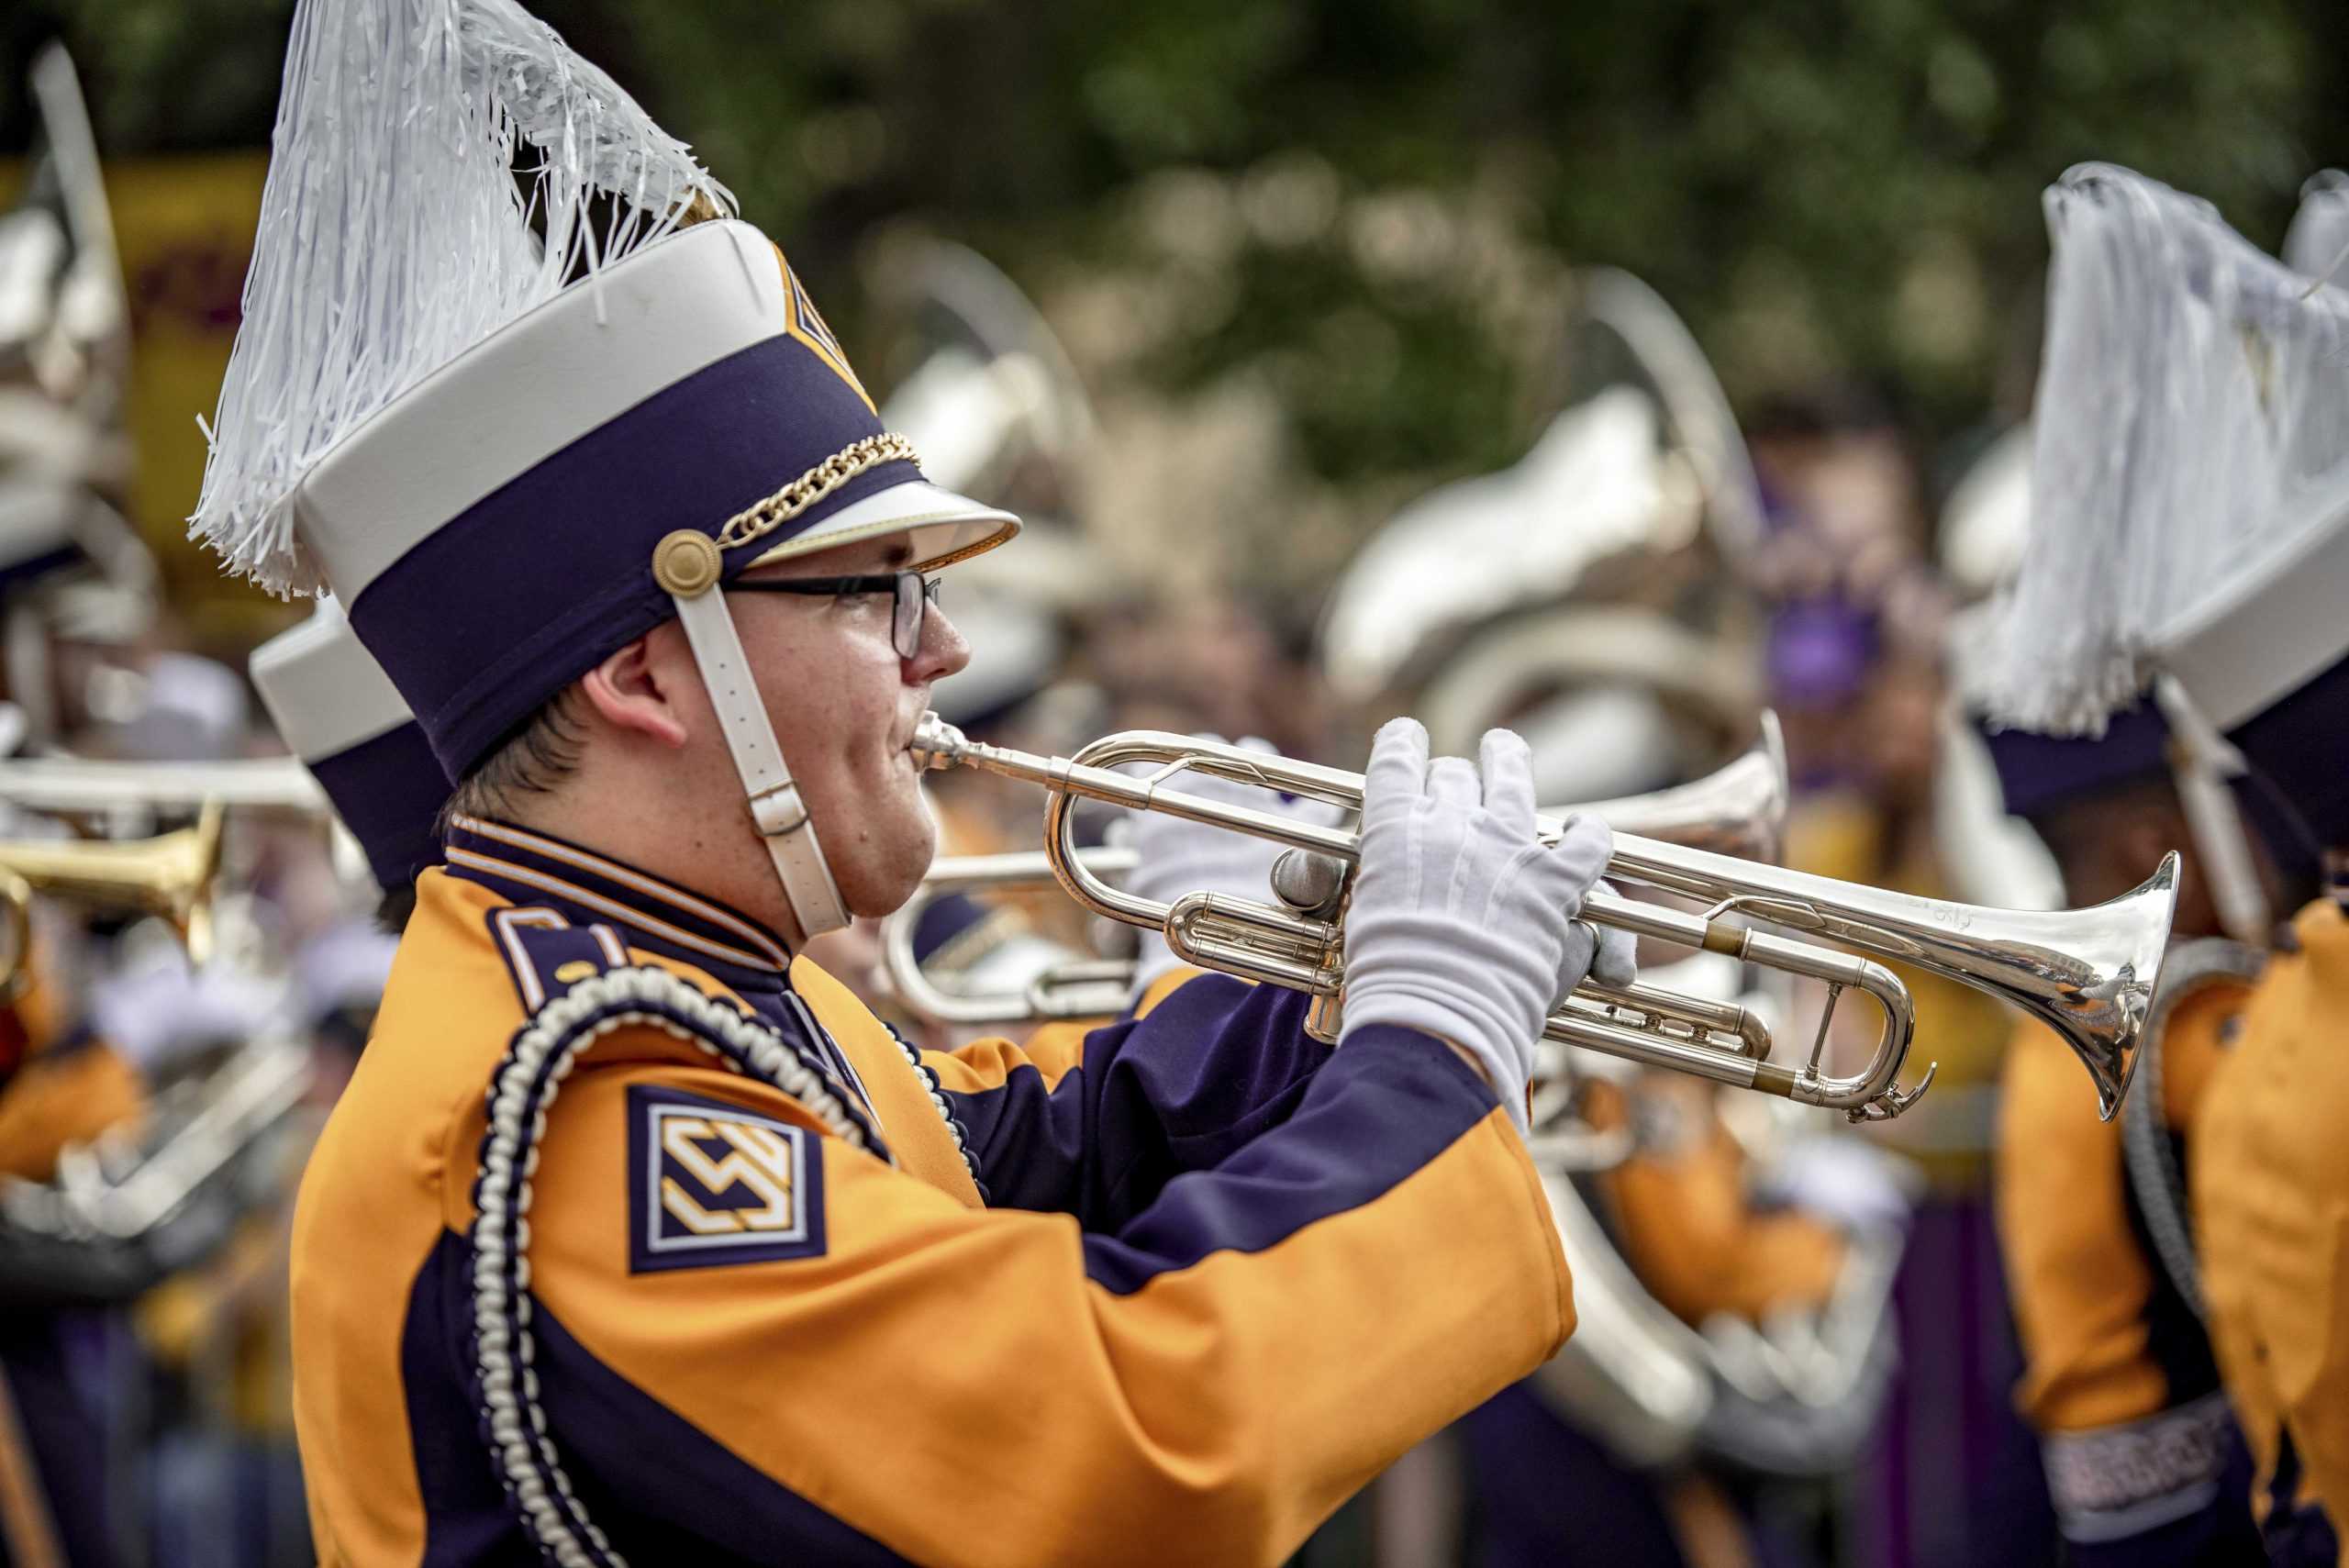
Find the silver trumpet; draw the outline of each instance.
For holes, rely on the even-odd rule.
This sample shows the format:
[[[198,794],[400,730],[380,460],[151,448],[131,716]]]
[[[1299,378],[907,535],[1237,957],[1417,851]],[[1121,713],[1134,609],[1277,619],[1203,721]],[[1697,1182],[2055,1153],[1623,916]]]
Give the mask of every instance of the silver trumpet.
[[[881,922],[882,977],[899,1003],[932,1024],[982,1026],[1114,1017],[1130,1002],[1133,964],[1125,959],[1074,957],[1039,971],[1018,989],[952,992],[926,973],[915,951],[915,936],[923,915],[937,899],[968,891],[1014,895],[1056,887],[1061,881],[1048,851],[1039,851],[940,858],[911,899]],[[1775,716],[1765,711],[1761,736],[1747,751],[1699,780],[1647,794],[1555,809],[1595,812],[1613,828],[1749,859],[1775,862],[1780,851],[1788,797],[1787,765]],[[1133,851],[1090,847],[1075,852],[1089,873],[1103,878],[1123,877],[1137,863]],[[1755,1047],[1758,1025],[1739,1007],[1709,1007],[1704,1020]],[[1634,991],[1656,1004],[1687,1001],[1658,991]]]
[[[1696,915],[1593,890],[1582,917],[1645,938],[1717,952],[1826,983],[1831,994],[1806,1061],[1774,1062],[1768,1029],[1735,1006],[1638,987],[1620,992],[1585,983],[1547,1020],[1546,1039],[1642,1063],[1845,1112],[1853,1121],[1884,1119],[1902,1112],[1931,1084],[1932,1070],[1911,1089],[1898,1082],[1915,1029],[1908,987],[1874,959],[1733,924],[1731,915],[1795,929],[1881,958],[1918,964],[1993,995],[2045,1022],[2068,1041],[2093,1080],[2107,1120],[2125,1095],[2171,920],[2179,865],[2175,853],[2136,891],[2092,908],[2051,912],[1995,910],[1859,885],[1620,832],[1607,875],[1707,906]],[[1187,771],[1360,809],[1364,781],[1354,773],[1162,732],[1127,730],[1094,742],[1067,759],[974,743],[933,714],[919,724],[909,748],[927,768],[972,766],[1046,788],[1045,854],[1069,895],[1092,913],[1160,931],[1173,951],[1190,963],[1302,991],[1317,998],[1309,1030],[1334,1040],[1343,984],[1342,918],[1360,835],[1184,793],[1169,784]],[[1127,895],[1087,869],[1074,842],[1073,805],[1079,797],[1168,815],[1268,840],[1304,854],[1285,858],[1273,881],[1279,906],[1198,891],[1164,904]],[[1834,1005],[1845,989],[1868,995],[1885,1016],[1865,1068],[1849,1077],[1828,1074],[1820,1067]],[[1564,829],[1551,819],[1539,831],[1553,841]],[[1137,777],[1113,770],[1135,763],[1152,768]]]

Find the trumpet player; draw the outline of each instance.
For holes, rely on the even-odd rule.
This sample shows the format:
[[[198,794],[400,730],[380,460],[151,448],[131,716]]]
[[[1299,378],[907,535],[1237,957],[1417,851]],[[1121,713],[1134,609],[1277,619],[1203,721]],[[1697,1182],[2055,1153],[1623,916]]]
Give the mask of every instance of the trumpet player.
[[[305,0],[247,305],[196,526],[239,567],[283,589],[331,585],[457,783],[443,865],[424,873],[373,1040],[306,1173],[293,1244],[296,1416],[319,1557],[331,1564],[629,1560],[1274,1562],[1396,1453],[1540,1362],[1572,1328],[1569,1278],[1519,1128],[1542,1016],[1593,962],[1595,937],[1573,920],[1610,842],[1595,822],[1540,846],[1523,744],[1496,734],[1477,762],[1430,758],[1415,726],[1391,727],[1374,754],[1350,951],[1351,1021],[1334,1053],[1302,1034],[1303,998],[1210,977],[1049,1059],[996,1041],[948,1055],[912,1051],[795,953],[806,938],[901,901],[928,863],[932,830],[906,745],[930,689],[967,659],[932,573],[1011,536],[1016,520],[926,484],[908,444],[882,429],[842,350],[774,244],[724,213],[726,195],[609,82],[518,11],[395,0]],[[388,165],[412,176],[322,230],[306,206]],[[518,149],[491,133],[531,141],[546,264],[505,175]],[[346,293],[394,272],[407,280],[395,320]],[[376,321],[387,340],[359,344],[304,323]],[[440,235],[484,239],[453,271]]]
[[[2248,989],[2242,949],[2226,940],[2202,865],[2188,862],[2155,1014],[2135,1093],[2159,1101],[2127,1107],[2159,1144],[2132,1162],[2121,1121],[2102,1122],[2079,1089],[2067,1050],[2043,1024],[2021,1019],[2008,1051],[2000,1088],[1996,1193],[1999,1239],[2026,1364],[2017,1405],[2040,1436],[2051,1496],[2074,1563],[2236,1565],[2263,1560],[2247,1504],[2248,1462],[2200,1323],[2189,1262],[2165,1255],[2154,1238],[2176,1230],[2184,1196],[2175,1174],[2188,1157],[2187,1132]],[[2168,769],[2166,728],[2152,700],[2115,717],[2102,739],[2055,739],[2010,728],[1987,737],[2008,811],[2029,821],[2056,860],[2069,903],[2096,903],[2135,886],[2170,848],[2194,842]]]

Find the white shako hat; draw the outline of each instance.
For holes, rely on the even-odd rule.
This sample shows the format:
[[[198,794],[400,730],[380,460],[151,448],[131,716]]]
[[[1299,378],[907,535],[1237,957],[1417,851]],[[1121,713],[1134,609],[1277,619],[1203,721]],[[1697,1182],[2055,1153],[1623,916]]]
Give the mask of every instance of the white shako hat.
[[[461,779],[551,697],[611,651],[674,616],[683,621],[741,775],[751,811],[805,935],[839,928],[847,917],[743,659],[720,587],[751,566],[855,539],[910,535],[918,568],[933,569],[1005,540],[1017,519],[923,481],[910,442],[884,430],[845,354],[778,249],[751,226],[724,217],[732,198],[614,83],[510,0],[300,0],[252,267],[194,529],[238,571],[283,594],[330,591],[415,714],[448,776]]]
[[[255,649],[248,671],[283,740],[319,783],[340,820],[361,845],[380,889],[395,892],[439,860],[437,819],[451,786],[399,692],[357,638],[334,598],[321,596],[311,617]]]
[[[2162,676],[2187,698],[2185,737],[2223,735],[2248,762],[2255,786],[2239,791],[2254,820],[2279,849],[2275,806],[2286,800],[2303,819],[2290,840],[2349,832],[2349,289],[2321,285],[2242,239],[2208,204],[2123,169],[2090,163],[2069,171],[2045,198],[2054,247],[2046,338],[2034,425],[2032,531],[2021,578],[1969,660],[1973,698],[1994,720],[2055,735],[2101,732],[2106,718]]]

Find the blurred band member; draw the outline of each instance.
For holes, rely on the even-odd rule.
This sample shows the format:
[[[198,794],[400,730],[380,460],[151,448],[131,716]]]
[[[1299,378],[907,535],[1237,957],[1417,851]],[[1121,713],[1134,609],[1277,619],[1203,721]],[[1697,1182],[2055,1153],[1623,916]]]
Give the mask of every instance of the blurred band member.
[[[387,931],[402,929],[414,905],[414,878],[440,859],[438,816],[449,792],[448,782],[405,701],[354,633],[336,601],[322,597],[312,618],[256,649],[249,663],[251,677],[285,744],[317,781],[341,824],[360,844],[381,895],[377,918]]]
[[[2247,995],[2237,947],[2222,940],[2208,882],[2188,863],[2156,1008],[2158,1073],[2139,1072],[2135,1094],[2159,1093],[2158,1127],[2167,1158],[2156,1173],[2131,1166],[2121,1120],[2101,1121],[2068,1047],[2043,1023],[2018,1022],[2001,1082],[1996,1190],[1998,1233],[2026,1363],[2016,1402],[2041,1439],[2051,1496],[2074,1563],[2212,1568],[2262,1561],[2244,1492],[2249,1465],[2226,1405],[2198,1310],[2153,1242],[2151,1226],[2169,1222],[2182,1205],[2168,1173],[2186,1165],[2186,1129],[2221,1052],[2220,1038]],[[2190,837],[2165,756],[2165,728],[2152,702],[2117,716],[2102,739],[2051,739],[2009,728],[1987,738],[2009,812],[2030,821],[2054,857],[2070,906],[2095,904],[2134,889]],[[2149,1191],[2136,1179],[2148,1173],[2164,1187]]]
[[[2225,224],[2213,205],[2115,165],[2091,162],[2069,170],[2043,198],[2053,249],[2032,470],[2033,530],[2018,580],[1980,639],[1970,699],[1999,720],[2057,733],[2091,732],[2150,681],[2191,771],[2178,775],[2199,817],[2210,802],[2199,778],[2222,775],[2284,877],[2338,873],[2349,838],[2349,442],[2342,368],[2349,360],[2349,294],[2267,254]],[[2337,883],[2293,921],[2291,951],[2271,955],[2241,1015],[2238,1043],[2211,1079],[2194,1126],[2190,1210],[2212,1352],[2254,1462],[2253,1506],[2276,1562],[2335,1563],[2349,1498],[2349,1052],[2342,1050],[2349,989],[2349,929]],[[2247,876],[2229,874],[2221,908],[2247,906]],[[2215,879],[2223,857],[2214,840],[2202,864]]]
[[[1709,1087],[1657,1073],[1626,1093],[1594,1084],[1588,1116],[1595,1129],[1636,1126],[1641,1148],[1625,1164],[1578,1183],[1640,1282],[1663,1308],[1695,1329],[1729,1316],[1758,1327],[1786,1316],[1821,1312],[1833,1297],[1845,1257],[1845,1237],[1828,1218],[1761,1200],[1747,1155],[1718,1116]],[[1505,1391],[1463,1423],[1476,1497],[1484,1568],[1531,1568],[1535,1563],[1620,1568],[1731,1568],[1748,1563],[1798,1564],[1809,1559],[1790,1541],[1775,1539],[1753,1510],[1750,1486],[1701,1459],[1659,1469],[1626,1459],[1533,1381]],[[1588,1520],[1603,1513],[1607,1529],[1594,1538]]]
[[[2249,764],[2237,791],[2279,863],[2319,866],[2329,886],[2298,911],[2283,950],[2272,954],[2242,1014],[2239,1040],[2212,1085],[2198,1126],[2191,1186],[2214,1351],[2258,1466],[2254,1505],[2263,1515],[2271,1559],[2290,1568],[2341,1562],[2349,1527],[2349,629],[2337,612],[2349,579],[2349,509],[2316,553],[2272,577],[2235,613],[2266,633],[2223,645],[2217,637],[2187,647],[2174,663],[2181,681]]]

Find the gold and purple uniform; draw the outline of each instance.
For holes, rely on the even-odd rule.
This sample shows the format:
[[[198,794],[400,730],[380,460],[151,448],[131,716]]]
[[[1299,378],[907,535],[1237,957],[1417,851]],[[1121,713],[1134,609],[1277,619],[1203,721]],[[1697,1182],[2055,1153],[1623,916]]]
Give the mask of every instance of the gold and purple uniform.
[[[1646,1093],[1678,1098],[1675,1107],[1692,1126],[1670,1147],[1645,1151],[1598,1178],[1622,1252],[1656,1299],[1683,1321],[1699,1329],[1716,1314],[1731,1314],[1759,1324],[1779,1310],[1822,1308],[1831,1296],[1846,1254],[1843,1238],[1832,1225],[1794,1208],[1757,1208],[1750,1193],[1745,1154],[1704,1096],[1679,1096],[1675,1085],[1649,1085]]]
[[[2041,1022],[2021,1020],[2009,1050],[2000,1093],[1996,1187],[1998,1230],[2026,1367],[2015,1404],[2040,1437],[2052,1496],[2074,1561],[2151,1565],[2257,1562],[2258,1545],[2241,1496],[2240,1445],[2200,1320],[2160,1262],[2129,1169],[2121,1120],[2101,1121],[2070,1049]],[[2161,1026],[2161,1116],[2180,1161],[2186,1129],[2221,1058],[2222,1035],[2247,995],[2240,984],[2211,982],[2180,997]]]
[[[2306,907],[2294,922],[2299,951],[2273,954],[2243,1010],[2238,1040],[2211,1087],[2198,1120],[2191,1188],[2212,1344],[2257,1468],[2253,1507],[2261,1512],[2273,1562],[2289,1568],[2349,1560],[2349,918],[2329,896]]]
[[[1488,1089],[1452,1051],[1411,1030],[1364,1030],[1333,1054],[1302,1034],[1302,998],[1209,975],[1181,986],[1144,1018],[1019,1047],[997,1040],[918,1060],[836,984],[746,917],[611,861],[531,832],[467,820],[424,878],[371,1044],[305,1176],[293,1244],[295,1407],[319,1558],[330,1565],[519,1562],[530,1550],[516,1509],[557,1497],[632,1562],[1272,1563],[1401,1451],[1550,1355],[1573,1326],[1569,1281],[1535,1170]],[[477,1316],[475,1270],[507,1266],[473,1226],[502,1190],[484,1170],[485,1091],[518,1030],[594,975],[651,965],[773,1028],[875,1152],[828,1133],[816,1102],[722,1067],[696,1038],[623,1026],[575,1059],[530,1161],[526,1292],[530,1392],[546,1420],[551,1466],[509,1501],[492,1462],[499,1384],[479,1370],[507,1318]]]
[[[1794,1209],[1759,1207],[1753,1200],[1745,1154],[1714,1110],[1710,1089],[1659,1074],[1638,1086],[1651,1116],[1660,1106],[1675,1135],[1644,1147],[1624,1163],[1580,1183],[1617,1248],[1657,1302],[1694,1328],[1722,1313],[1765,1323],[1776,1311],[1822,1307],[1832,1296],[1847,1245],[1832,1225]],[[1751,1524],[1714,1473],[1695,1466],[1661,1471],[1625,1460],[1553,1405],[1553,1396],[1531,1383],[1506,1391],[1470,1416],[1461,1429],[1470,1454],[1480,1519],[1480,1568],[1604,1562],[1611,1568],[1685,1568],[1764,1558]],[[1635,1113],[1622,1090],[1602,1082],[1591,1085],[1586,1115],[1601,1130],[1623,1127]],[[1605,1518],[1604,1550],[1594,1549],[1591,1518]]]
[[[92,1375],[92,1346],[106,1344],[119,1328],[107,1313],[156,1278],[151,1262],[98,1239],[0,1224],[0,1562],[103,1564],[117,1561],[116,1525],[122,1501],[106,1454],[120,1434],[111,1429],[106,1402]],[[55,1181],[61,1154],[115,1129],[136,1130],[147,1111],[146,1085],[123,1054],[70,1020],[37,951],[30,985],[0,1011],[0,1046],[16,1069],[0,1085],[0,1175],[39,1184]]]

